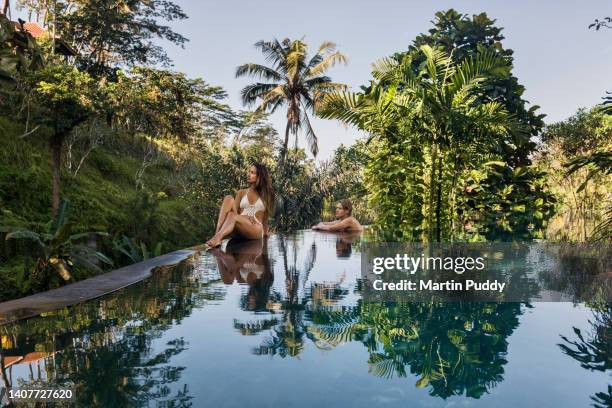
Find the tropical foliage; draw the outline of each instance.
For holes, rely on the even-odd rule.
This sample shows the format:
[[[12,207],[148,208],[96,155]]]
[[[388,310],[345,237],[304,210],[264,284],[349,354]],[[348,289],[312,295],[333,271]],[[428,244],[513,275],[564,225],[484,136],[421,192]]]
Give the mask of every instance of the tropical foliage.
[[[93,76],[102,76],[113,75],[120,66],[152,65],[156,63],[169,64],[170,60],[165,50],[159,44],[158,40],[165,40],[177,45],[182,45],[188,40],[164,23],[170,21],[178,21],[188,18],[180,7],[172,1],[156,0],[151,1],[131,0],[112,2],[101,0],[80,0],[61,3],[33,0],[17,0],[17,6],[25,10],[31,20],[35,21],[61,38],[77,51],[77,55],[72,62]]]
[[[349,146],[340,145],[334,152],[333,156],[327,161],[322,163],[323,181],[323,186],[326,197],[322,217],[328,219],[334,218],[336,204],[339,200],[347,198],[351,200],[353,207],[353,215],[364,224],[370,224],[374,218],[374,215],[370,209],[367,202],[367,193],[364,181],[364,171],[368,158],[368,147],[364,140],[357,140],[353,145]]]
[[[590,113],[583,127],[567,127],[557,136],[554,124],[542,135],[543,116],[523,99],[524,88],[512,73],[513,51],[504,47],[502,31],[486,14],[467,16],[453,10],[437,13],[430,32],[417,36],[409,47],[374,64],[371,80],[355,94],[329,76],[330,68],[347,60],[332,42],[324,42],[314,52],[304,40],[260,41],[255,44],[266,62],[239,65],[235,75],[253,77],[256,82],[243,88],[242,100],[256,111],[236,111],[229,106],[225,89],[168,69],[169,60],[158,39],[181,45],[187,40],[169,25],[187,17],[173,1],[125,1],[113,4],[97,0],[81,0],[52,6],[46,1],[22,0],[17,5],[47,31],[35,39],[20,26],[0,15],[0,121],[3,149],[0,153],[0,274],[0,297],[23,294],[15,278],[29,245],[3,236],[19,229],[45,235],[50,214],[58,213],[62,198],[72,202],[74,231],[107,230],[111,237],[96,241],[99,250],[112,256],[115,267],[201,241],[214,229],[215,214],[223,197],[245,186],[245,171],[253,160],[265,163],[271,170],[278,199],[272,225],[275,231],[293,231],[332,217],[336,200],[351,198],[357,218],[381,232],[379,239],[420,240],[512,240],[548,236],[555,239],[601,239],[609,235],[608,185],[607,104]],[[316,162],[297,146],[300,134],[304,134],[310,154],[317,155],[319,140],[311,125],[312,114],[348,123],[368,134],[351,146],[341,145],[327,161]],[[580,206],[578,217],[569,217],[581,234],[569,228],[553,228],[558,218],[576,212],[570,203]],[[287,123],[278,133],[268,115],[286,109]],[[55,43],[64,44],[72,53],[59,54]],[[83,268],[76,277],[88,276]]]
[[[503,48],[501,31],[484,13],[471,18],[451,10],[436,14],[435,26],[426,34],[418,36],[409,50],[378,61],[373,67],[373,80],[358,93],[336,92],[327,97],[321,111],[322,117],[339,119],[369,133],[368,146],[369,159],[364,172],[369,204],[377,215],[375,223],[386,235],[404,240],[521,239],[541,235],[540,229],[552,213],[554,199],[547,191],[544,174],[531,168],[530,156],[537,146],[530,138],[538,134],[543,125],[542,116],[537,114],[537,105],[529,108],[521,96],[524,90],[512,73],[512,51]]]
[[[26,240],[30,242],[29,250],[24,259],[24,267],[17,279],[18,284],[23,292],[37,291],[58,285],[57,281],[58,277],[65,281],[73,280],[73,275],[70,271],[79,266],[101,272],[100,263],[113,264],[112,260],[100,252],[82,243],[83,239],[90,239],[92,235],[108,236],[103,232],[90,232],[75,234],[71,234],[72,225],[68,219],[68,203],[63,201],[47,233],[37,233],[33,231],[21,229],[7,234],[5,239]]]
[[[406,161],[419,163],[407,167],[393,161],[392,168],[379,168],[369,173],[372,177],[370,185],[372,204],[391,214],[385,227],[413,239],[418,237],[418,224],[402,228],[401,223],[410,218],[418,218],[418,214],[406,217],[399,212],[406,209],[405,192],[413,196],[426,194],[421,200],[427,207],[426,229],[429,240],[442,240],[443,217],[450,221],[446,235],[455,236],[457,216],[457,196],[465,183],[461,178],[461,172],[475,170],[480,163],[496,159],[495,152],[500,151],[505,138],[509,138],[512,132],[521,131],[500,102],[480,100],[481,88],[488,76],[504,75],[509,69],[505,61],[492,51],[482,49],[480,53],[455,64],[451,56],[442,49],[426,45],[399,58],[384,59],[375,65],[373,73],[375,81],[361,94],[336,93],[328,97],[322,112],[323,117],[337,118],[367,131],[380,143],[379,150],[387,147],[400,156],[406,156]],[[389,196],[389,189],[392,184],[400,185],[399,190]],[[443,202],[450,202],[450,206],[443,208]],[[408,173],[403,177],[397,177],[397,173]],[[428,162],[428,171],[421,165]]]
[[[536,157],[538,167],[548,172],[547,178],[550,189],[558,198],[556,214],[550,221],[547,231],[547,236],[552,239],[579,241],[594,239],[610,239],[609,219],[612,203],[610,169],[610,155],[612,135],[612,116],[607,115],[597,108],[589,110],[579,110],[576,114],[564,121],[549,125],[543,134],[540,149]]]

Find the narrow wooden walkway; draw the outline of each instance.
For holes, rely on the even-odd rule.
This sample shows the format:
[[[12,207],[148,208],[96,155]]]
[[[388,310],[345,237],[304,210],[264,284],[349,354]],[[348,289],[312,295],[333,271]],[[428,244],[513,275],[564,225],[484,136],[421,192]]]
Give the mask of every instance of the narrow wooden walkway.
[[[42,313],[87,301],[110,293],[150,277],[154,268],[177,264],[196,252],[196,250],[186,250],[179,250],[151,259],[114,270],[110,272],[52,290],[5,302],[0,303],[0,326],[21,319],[38,315]]]

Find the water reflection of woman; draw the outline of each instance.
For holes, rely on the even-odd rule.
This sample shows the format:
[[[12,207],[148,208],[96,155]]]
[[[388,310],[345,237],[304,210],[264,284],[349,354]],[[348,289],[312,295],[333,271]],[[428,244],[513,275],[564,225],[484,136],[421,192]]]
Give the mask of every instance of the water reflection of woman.
[[[232,284],[235,280],[239,283],[246,283],[249,287],[246,297],[242,302],[242,307],[248,310],[265,310],[268,300],[273,281],[273,275],[270,260],[267,251],[267,239],[251,240],[247,240],[231,239],[227,244],[225,251],[215,248],[211,252],[216,258],[219,270],[222,280],[225,284]]]

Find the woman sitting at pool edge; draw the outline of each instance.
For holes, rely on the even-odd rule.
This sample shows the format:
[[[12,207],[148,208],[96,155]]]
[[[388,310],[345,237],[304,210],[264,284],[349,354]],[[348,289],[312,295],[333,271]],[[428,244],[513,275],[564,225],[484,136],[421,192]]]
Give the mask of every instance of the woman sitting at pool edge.
[[[219,214],[216,229],[216,234],[205,243],[211,247],[219,247],[224,237],[229,236],[246,239],[260,239],[268,235],[268,219],[273,210],[274,196],[271,177],[266,167],[259,163],[254,163],[249,169],[247,176],[248,189],[238,190],[235,198],[229,195],[224,198]]]
[[[317,230],[334,232],[341,231],[353,231],[358,232],[363,231],[363,228],[356,218],[352,216],[352,202],[348,199],[341,199],[336,205],[335,215],[337,220],[330,222],[320,222],[312,227],[313,230]]]

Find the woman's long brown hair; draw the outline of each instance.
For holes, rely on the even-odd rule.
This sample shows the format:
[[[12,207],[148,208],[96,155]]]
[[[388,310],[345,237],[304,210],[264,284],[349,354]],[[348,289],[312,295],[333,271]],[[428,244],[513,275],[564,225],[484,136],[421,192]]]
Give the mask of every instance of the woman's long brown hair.
[[[257,162],[252,164],[256,169],[257,177],[257,181],[254,187],[257,194],[261,197],[266,209],[267,216],[270,217],[273,212],[275,201],[275,195],[272,184],[272,179],[270,174],[267,168],[264,164]]]

